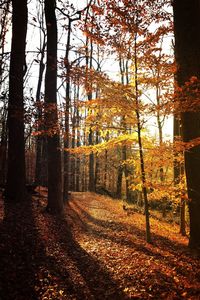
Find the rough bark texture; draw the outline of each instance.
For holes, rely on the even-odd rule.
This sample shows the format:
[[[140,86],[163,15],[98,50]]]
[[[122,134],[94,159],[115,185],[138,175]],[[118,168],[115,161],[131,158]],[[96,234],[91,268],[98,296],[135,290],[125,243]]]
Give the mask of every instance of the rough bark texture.
[[[184,0],[174,0],[173,4],[174,12],[175,47],[175,51],[177,66],[177,70],[176,79],[179,87],[183,87],[186,81],[188,81],[193,75],[200,79],[200,37],[199,33],[200,27],[200,0],[190,0],[192,1]],[[185,152],[185,163],[187,182],[188,194],[190,201],[189,200],[190,223],[190,238],[189,245],[193,248],[200,247],[200,171],[200,146],[197,146]],[[198,106],[196,111],[187,110],[181,113],[182,131],[184,141],[187,142],[195,138],[200,137],[200,112]],[[189,101],[193,101],[195,99],[186,99]]]
[[[59,134],[58,126],[57,103],[57,36],[57,26],[55,12],[56,0],[45,0],[45,15],[47,30],[47,63],[45,81],[45,99],[46,107],[45,120],[47,132],[47,140],[48,162],[48,203],[47,210],[52,213],[61,213],[63,209],[62,192],[61,165],[61,156]]]
[[[14,0],[12,2],[13,11],[12,16],[12,33],[11,56],[10,61],[9,84],[9,92],[8,115],[8,170],[7,175],[6,198],[8,202],[17,202],[22,201],[26,198],[25,179],[25,153],[24,130],[24,112],[23,89],[23,78],[25,71],[25,46],[27,27],[27,0],[22,0],[20,1]]]

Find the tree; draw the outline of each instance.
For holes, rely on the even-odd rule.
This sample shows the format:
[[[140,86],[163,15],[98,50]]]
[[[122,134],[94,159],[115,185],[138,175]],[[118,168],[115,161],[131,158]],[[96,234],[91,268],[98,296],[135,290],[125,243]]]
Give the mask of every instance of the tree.
[[[6,169],[7,149],[7,98],[8,92],[7,87],[5,90],[5,82],[6,84],[8,74],[7,69],[7,54],[5,53],[6,35],[7,37],[8,28],[10,24],[10,13],[9,13],[11,1],[7,1],[3,3],[2,3],[0,7],[0,14],[2,14],[2,18],[0,24],[0,95],[2,102],[0,112],[1,115],[0,120],[0,126],[1,130],[0,139],[0,184],[4,185],[6,180]]]
[[[38,57],[36,61],[37,61],[39,65],[38,80],[36,92],[36,110],[37,108],[36,114],[37,128],[38,134],[36,137],[36,151],[35,174],[35,183],[38,185],[46,185],[47,171],[46,150],[46,137],[40,133],[43,129],[43,115],[42,111],[41,92],[43,80],[43,76],[45,68],[44,57],[45,59],[46,41],[46,32],[44,28],[44,12],[43,5],[41,5],[41,15],[38,11],[38,18],[40,30],[39,35],[40,33],[40,41],[39,52]]]
[[[136,31],[134,42],[135,40],[135,45],[134,50],[135,48],[134,55],[134,70],[135,68],[134,77],[135,92],[136,112],[137,126],[138,142],[140,158],[141,179],[142,183],[142,190],[144,202],[144,206],[146,223],[146,241],[150,243],[151,241],[150,223],[149,216],[149,206],[147,193],[146,180],[146,174],[144,158],[144,152],[142,138],[142,133],[141,135],[142,130],[141,119],[139,106],[140,104],[139,94],[138,79],[138,75],[137,48],[137,33]],[[138,21],[136,18],[136,22]]]
[[[13,11],[12,16],[12,35],[11,52],[9,78],[9,91],[8,114],[7,124],[8,126],[8,166],[6,190],[6,199],[10,202],[17,202],[25,200],[26,196],[25,181],[25,153],[24,130],[24,110],[23,87],[23,78],[26,70],[25,55],[25,47],[27,27],[27,0],[20,0],[22,1],[12,0],[12,7]]]
[[[64,151],[64,175],[63,180],[64,184],[63,193],[63,201],[67,201],[69,197],[69,189],[70,185],[69,178],[69,168],[70,156],[68,151],[69,145],[70,126],[69,121],[70,123],[70,109],[71,101],[70,96],[71,84],[70,80],[71,66],[69,59],[70,50],[71,46],[72,23],[80,19],[80,11],[79,13],[79,17],[75,17],[73,18],[66,14],[65,15],[68,19],[67,38],[65,54],[64,62],[66,73],[66,85],[65,90],[66,94],[65,115],[65,129],[64,146],[65,150]],[[72,15],[73,17],[76,13]]]
[[[180,102],[182,131],[183,141],[187,143],[195,139],[200,137],[200,117],[198,96],[200,89],[199,81],[200,79],[200,37],[199,33],[200,23],[200,0],[186,1],[173,0],[174,20],[175,44],[175,55],[177,66],[176,79],[180,94],[178,98]],[[185,152],[185,165],[189,203],[190,225],[190,233],[189,246],[192,248],[200,247],[200,165],[200,145],[196,144],[186,151]],[[188,88],[190,91],[188,94]]]
[[[61,165],[61,153],[60,149],[59,128],[58,124],[57,103],[57,25],[55,12],[56,2],[55,0],[45,0],[45,16],[47,31],[47,61],[45,81],[45,123],[47,134],[47,141],[48,163],[48,200],[47,211],[54,213],[61,213],[63,209],[62,192]]]

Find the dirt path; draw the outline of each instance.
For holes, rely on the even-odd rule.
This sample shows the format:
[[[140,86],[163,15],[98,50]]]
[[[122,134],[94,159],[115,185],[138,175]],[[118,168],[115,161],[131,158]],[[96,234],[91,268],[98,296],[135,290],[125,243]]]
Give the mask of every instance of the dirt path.
[[[103,267],[108,270],[111,276],[123,292],[125,297],[132,299],[200,299],[200,283],[199,260],[191,258],[186,247],[187,239],[179,236],[177,227],[164,223],[160,223],[156,220],[151,220],[153,236],[153,245],[149,245],[145,243],[144,216],[137,214],[127,216],[122,209],[122,204],[108,198],[89,193],[81,194],[76,193],[70,203],[70,207],[75,214],[79,221],[74,230],[76,238],[82,248],[92,256],[96,258]]]

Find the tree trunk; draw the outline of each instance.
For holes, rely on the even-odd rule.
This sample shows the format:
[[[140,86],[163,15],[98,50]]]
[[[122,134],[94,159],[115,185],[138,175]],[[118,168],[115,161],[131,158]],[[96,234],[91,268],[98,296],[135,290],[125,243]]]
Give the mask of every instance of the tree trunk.
[[[40,133],[40,132],[43,128],[42,119],[42,113],[41,92],[41,88],[43,80],[43,74],[45,69],[44,58],[46,45],[45,36],[44,37],[43,45],[41,51],[41,56],[39,64],[39,72],[37,88],[36,95],[37,121],[38,121],[37,129],[39,132],[39,134],[36,139],[36,155],[35,176],[35,182],[38,186],[42,184],[42,170],[46,170],[47,168],[46,161],[45,157],[42,156],[43,151],[42,151],[45,146],[46,139]]]
[[[200,0],[195,0],[191,1],[185,0],[180,1],[178,0],[173,0],[174,16],[175,46],[175,54],[177,65],[177,70],[176,79],[179,86],[180,87],[184,88],[185,82],[190,80],[194,75],[200,81],[200,37],[199,33],[200,25]],[[185,151],[185,166],[187,182],[188,196],[190,200],[189,203],[190,225],[190,233],[189,246],[192,248],[196,248],[200,247],[200,167],[200,146],[198,145],[191,148],[189,151]],[[200,115],[198,106],[196,111],[186,107],[186,109],[181,112],[181,117],[183,141],[188,142],[200,136]],[[196,87],[196,90],[199,95],[200,91],[199,82]],[[186,100],[191,103],[196,100],[194,97]],[[186,97],[186,95],[182,99]]]
[[[99,184],[99,168],[100,164],[99,163],[99,158],[97,153],[95,156],[95,177],[94,182],[95,186],[95,190],[96,192]],[[97,129],[96,134],[96,146],[99,142],[99,132]]]
[[[124,145],[122,147],[122,161],[124,164],[124,166],[122,168],[122,174],[119,173],[121,172],[119,169],[118,184],[119,185],[120,185],[120,178],[121,180],[121,186],[122,184],[122,180],[123,174],[124,172],[125,180],[125,197],[127,201],[129,198],[129,186],[128,175],[128,171],[126,163],[127,157],[127,147],[128,146]],[[119,54],[119,64],[121,79],[121,84],[124,85],[126,84],[127,86],[129,83],[129,68],[128,59],[125,60],[122,56],[123,55]],[[127,132],[127,128],[125,120],[126,120],[126,115],[123,115],[122,117],[121,124],[124,129],[123,130],[123,134],[126,134]],[[120,190],[119,186],[118,185],[119,192]]]
[[[186,205],[184,197],[181,196],[180,211],[180,234],[184,236],[186,235],[186,229],[185,214],[185,209]]]
[[[95,191],[94,169],[94,154],[92,151],[89,155],[89,175],[88,190],[92,192]],[[89,40],[87,36],[86,41],[86,70],[91,70],[92,68],[93,50],[93,43],[91,39],[90,41],[90,52],[89,49]],[[86,79],[86,88],[88,101],[91,101],[92,99],[92,87],[91,76],[87,74]],[[93,145],[93,134],[94,136],[91,126],[89,130],[89,134],[88,141],[89,145]]]
[[[5,185],[6,179],[6,170],[7,152],[7,114],[5,108],[3,114],[1,126],[2,128],[1,136],[0,147],[0,183],[1,185]]]
[[[69,17],[68,24],[68,31],[66,47],[65,56],[65,61],[64,59],[66,74],[66,95],[65,116],[65,129],[64,144],[64,148],[67,149],[69,148],[69,139],[70,127],[69,123],[70,107],[70,75],[69,54],[70,49],[71,31],[71,27],[72,21]],[[64,150],[64,172],[63,185],[64,183],[63,190],[63,200],[64,202],[68,201],[69,197],[68,193],[69,191],[69,178],[70,180],[69,173],[69,168],[70,154],[68,150]]]
[[[127,158],[127,147],[128,146],[124,145],[122,147],[122,160],[124,164],[123,170],[125,178],[125,196],[126,200],[129,200],[129,185],[128,174],[128,170],[126,162]]]
[[[25,200],[26,196],[25,181],[25,153],[24,130],[24,110],[23,87],[23,78],[25,70],[25,49],[27,26],[27,0],[20,0],[22,1],[13,0],[12,3],[13,10],[12,21],[12,34],[11,55],[10,62],[9,85],[8,119],[8,169],[7,176],[6,199],[10,202],[17,202]]]
[[[76,173],[75,175],[76,171],[76,158],[74,153],[72,156],[71,154],[70,165],[70,175],[71,173],[70,180],[71,178],[70,183],[70,189],[71,191],[75,191],[75,179]],[[73,112],[72,121],[72,131],[71,146],[73,150],[75,147],[75,133],[76,119],[75,112]]]
[[[79,83],[78,81],[77,90],[77,110],[76,114],[77,126],[77,141],[76,146],[79,147],[80,147],[81,143],[80,139],[80,135],[81,135],[79,127],[80,125],[79,106],[78,108],[79,93],[80,85],[79,87]],[[80,190],[80,155],[78,154],[76,158],[76,191],[79,192]]]
[[[47,140],[48,162],[48,200],[47,211],[54,213],[61,213],[63,209],[62,192],[61,167],[61,155],[60,146],[59,131],[57,109],[57,26],[55,13],[56,1],[54,0],[45,0],[45,15],[47,31],[47,63],[45,81],[45,102],[46,106],[45,117],[45,124],[47,132]]]
[[[177,154],[175,150],[174,154],[175,158],[174,159],[174,185],[176,185],[180,183],[181,170],[181,166],[179,161],[178,163],[176,157]],[[179,141],[181,136],[180,128],[180,118],[178,116],[174,115],[174,123],[173,130],[174,142]]]
[[[95,191],[95,180],[94,175],[95,177],[94,172],[94,154],[93,152],[89,154],[89,179],[88,188],[90,192]],[[90,129],[89,136],[89,145],[93,145],[93,134],[92,129]]]
[[[9,18],[10,6],[11,0],[10,0],[3,3],[2,4],[1,9],[5,10],[4,11],[1,16],[0,37],[0,50],[1,54],[0,65],[0,89],[1,91],[1,86],[4,80],[5,80],[3,75],[4,73],[4,65],[5,61],[4,57],[5,53],[6,35],[8,32],[8,22]]]
[[[144,158],[144,154],[142,141],[141,130],[142,130],[140,117],[139,104],[139,100],[138,77],[138,70],[137,49],[137,33],[135,34],[134,47],[134,66],[135,70],[134,75],[135,93],[136,111],[137,126],[138,142],[139,148],[140,162],[141,176],[142,186],[142,190],[144,201],[145,214],[146,224],[146,242],[151,243],[150,221],[149,218],[149,206],[147,193],[146,180],[146,176]]]
[[[180,214],[180,233],[184,236],[186,235],[186,231],[185,212],[185,208],[186,204],[182,197],[183,192],[182,190],[180,194],[180,191],[176,197],[179,198]],[[175,154],[174,163],[174,186],[180,184],[181,178],[184,174],[184,166],[182,162],[177,161],[176,157],[177,153],[175,151],[174,156]],[[180,119],[179,117],[175,115],[174,118],[174,142],[179,141],[180,141],[181,133]]]
[[[119,199],[121,199],[122,195],[122,180],[123,170],[122,166],[120,166],[118,167],[117,176],[117,182],[116,197]]]

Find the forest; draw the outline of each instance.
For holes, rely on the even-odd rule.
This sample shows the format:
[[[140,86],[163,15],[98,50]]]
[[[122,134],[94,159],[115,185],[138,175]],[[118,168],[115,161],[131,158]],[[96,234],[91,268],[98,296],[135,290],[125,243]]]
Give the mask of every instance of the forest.
[[[194,0],[41,0],[0,0],[0,233],[0,300],[28,300],[87,299],[92,300],[155,299],[200,299],[200,99],[200,0]]]

